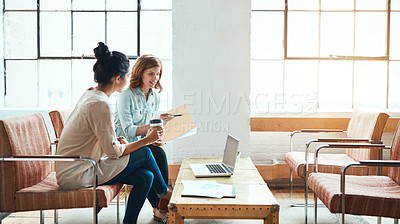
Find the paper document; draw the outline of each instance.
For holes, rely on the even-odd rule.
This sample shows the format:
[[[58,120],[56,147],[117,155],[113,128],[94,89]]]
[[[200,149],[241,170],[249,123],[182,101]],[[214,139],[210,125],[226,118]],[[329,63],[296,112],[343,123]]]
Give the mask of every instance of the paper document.
[[[162,142],[168,142],[177,139],[189,136],[197,133],[197,130],[196,125],[193,120],[191,115],[188,110],[185,104],[182,105],[166,112],[175,115],[177,115],[164,126],[165,130],[165,135],[163,139],[162,138]]]
[[[200,180],[202,181],[194,180],[183,180],[182,182],[184,186],[184,188],[181,194],[181,196],[195,197],[205,197],[218,198],[229,197],[233,198],[236,197],[236,189],[234,185],[220,184],[218,183],[214,180]]]

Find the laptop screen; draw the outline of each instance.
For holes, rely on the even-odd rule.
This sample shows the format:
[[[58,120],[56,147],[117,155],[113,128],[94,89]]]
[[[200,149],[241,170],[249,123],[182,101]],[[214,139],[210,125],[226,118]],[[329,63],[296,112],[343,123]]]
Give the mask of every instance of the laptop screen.
[[[224,154],[223,163],[233,170],[236,161],[238,148],[239,141],[230,135],[228,135]]]

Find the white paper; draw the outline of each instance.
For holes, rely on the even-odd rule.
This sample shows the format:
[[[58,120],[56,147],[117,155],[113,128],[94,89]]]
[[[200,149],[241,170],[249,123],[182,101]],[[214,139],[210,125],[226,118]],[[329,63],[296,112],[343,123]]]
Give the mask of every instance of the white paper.
[[[187,196],[208,197],[216,198],[229,197],[234,197],[236,196],[235,191],[235,186],[233,185],[221,184],[218,183],[214,180],[200,180],[202,181],[194,180],[183,180],[182,182],[184,186],[184,188],[181,194],[183,196]]]

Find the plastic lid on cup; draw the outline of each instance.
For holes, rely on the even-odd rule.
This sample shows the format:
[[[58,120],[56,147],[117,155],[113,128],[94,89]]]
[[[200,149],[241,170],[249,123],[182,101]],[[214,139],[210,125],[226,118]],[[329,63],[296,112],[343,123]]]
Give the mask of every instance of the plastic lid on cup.
[[[163,123],[162,119],[154,119],[150,120],[150,125],[158,125]]]

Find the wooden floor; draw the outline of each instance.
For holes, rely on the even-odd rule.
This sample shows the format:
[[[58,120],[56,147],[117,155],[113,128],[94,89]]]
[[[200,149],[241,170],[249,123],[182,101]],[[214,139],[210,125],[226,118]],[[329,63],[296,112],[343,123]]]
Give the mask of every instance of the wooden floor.
[[[39,213],[38,211],[35,211],[31,212],[21,212],[10,214],[7,218],[3,219],[1,223],[4,224],[22,224],[35,223],[39,223]],[[282,201],[283,200],[288,201],[290,196],[289,195],[289,188],[272,188],[271,190],[274,195],[278,201]],[[298,187],[294,189],[293,199],[297,201],[297,200],[301,201],[303,199],[304,193],[303,188]],[[45,219],[45,223],[52,223],[54,219],[50,218],[51,217],[53,217],[53,212],[54,211],[50,210],[45,212],[45,217],[49,217]],[[125,196],[125,192],[123,189],[120,193],[120,198],[122,204],[124,201]],[[64,213],[65,215],[65,210],[60,210],[59,215],[59,217],[63,216]],[[128,191],[130,190],[129,188]]]

